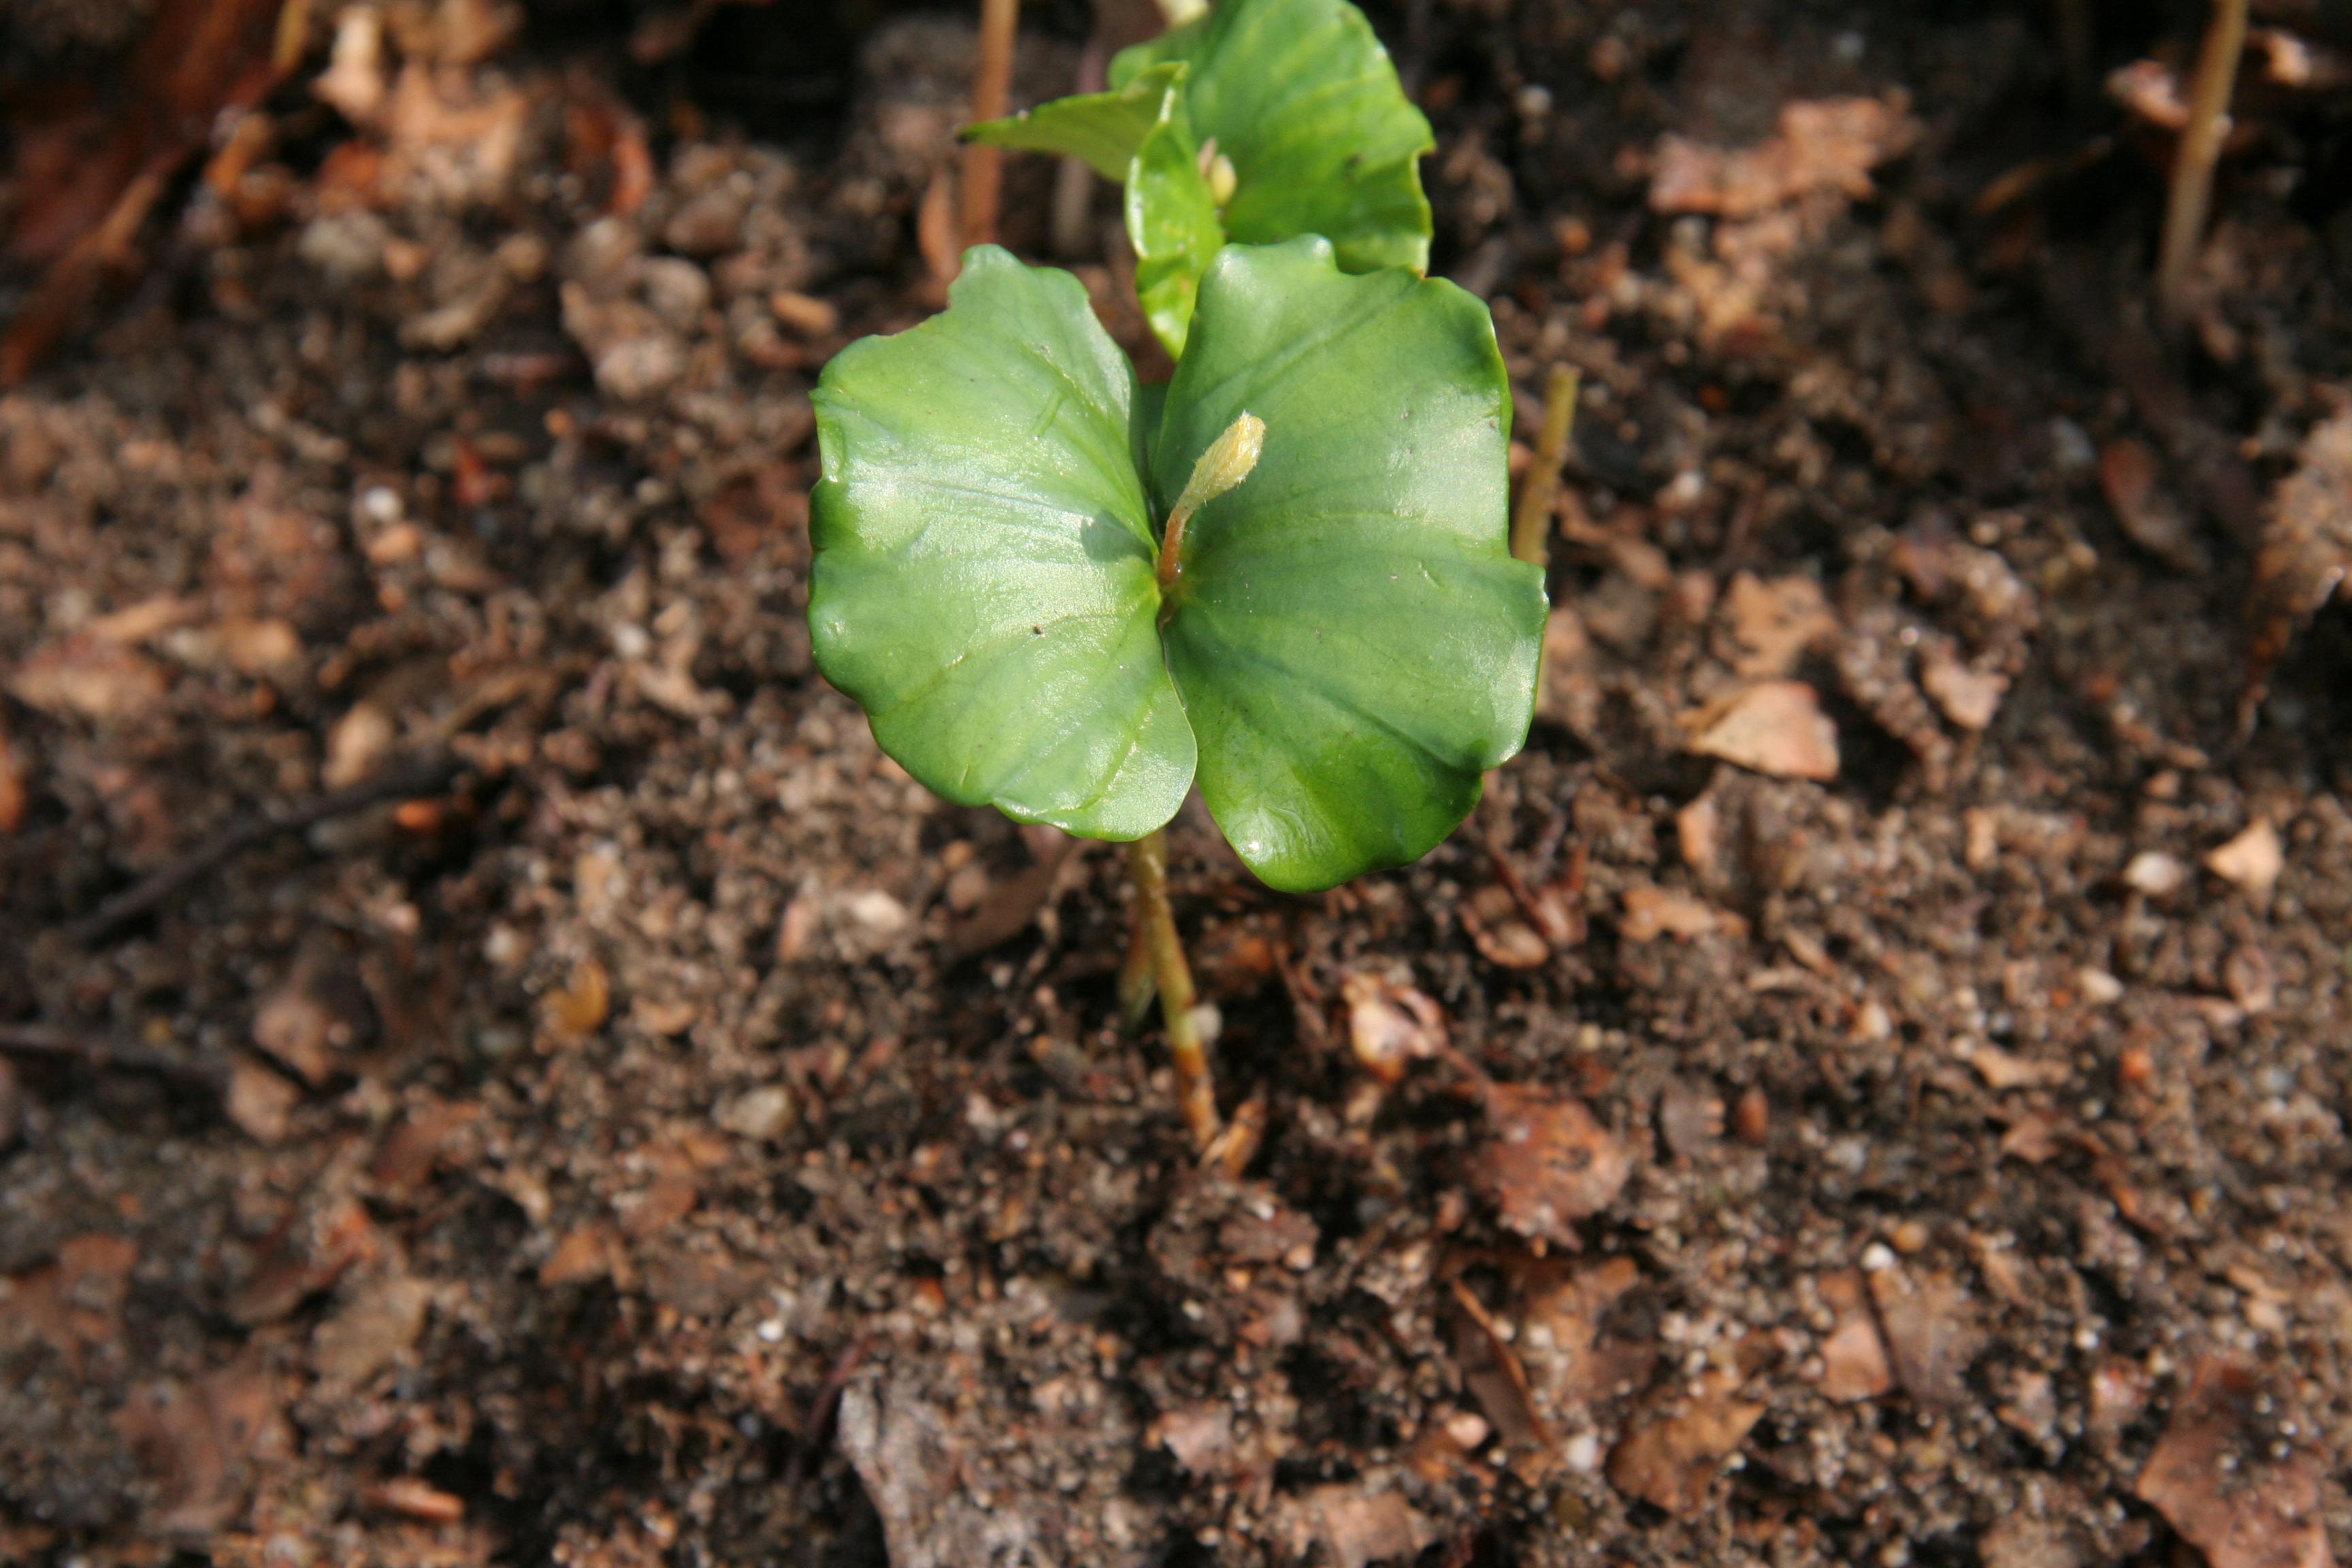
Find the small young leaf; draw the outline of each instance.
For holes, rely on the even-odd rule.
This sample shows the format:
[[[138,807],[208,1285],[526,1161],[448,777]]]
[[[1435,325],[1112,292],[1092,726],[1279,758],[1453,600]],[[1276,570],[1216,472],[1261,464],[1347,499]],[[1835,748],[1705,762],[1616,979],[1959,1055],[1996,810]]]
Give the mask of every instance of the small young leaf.
[[[1130,83],[1178,61],[1191,68],[1180,87],[1193,136],[1213,140],[1236,174],[1235,194],[1223,209],[1223,230],[1235,242],[1271,243],[1312,232],[1332,240],[1341,268],[1360,272],[1395,265],[1425,271],[1432,222],[1418,174],[1418,159],[1435,146],[1427,121],[1404,95],[1391,60],[1360,11],[1345,0],[1223,0],[1208,16],[1121,52],[1110,67],[1113,84]]]
[[[1225,238],[1179,93],[1168,93],[1161,118],[1143,141],[1130,167],[1124,200],[1127,232],[1136,257],[1136,288],[1149,323],[1172,357],[1182,354],[1201,276]]]
[[[1541,573],[1508,555],[1506,468],[1507,382],[1485,306],[1453,285],[1391,269],[1360,277],[1339,272],[1328,242],[1311,236],[1274,247],[1227,246],[1211,265],[1153,449],[1153,494],[1175,496],[1204,451],[1246,412],[1264,421],[1263,451],[1246,482],[1204,505],[1192,521],[1164,632],[1169,662],[1199,742],[1199,781],[1212,813],[1247,865],[1275,888],[1306,891],[1418,858],[1453,829],[1478,798],[1481,773],[1517,752],[1529,727],[1545,607]]]
[[[814,490],[810,616],[814,657],[826,678],[866,709],[878,743],[928,787],[960,805],[993,804],[1017,820],[1046,822],[1087,837],[1129,840],[1162,826],[1179,806],[1194,773],[1195,746],[1155,634],[1154,542],[1135,454],[1133,369],[1096,321],[1082,288],[1067,272],[1027,268],[996,247],[971,249],[946,312],[896,337],[864,339],[834,358],[815,395],[823,477]]]
[[[1106,179],[1119,183],[1128,179],[1130,164],[1144,140],[1163,116],[1165,102],[1187,69],[1181,61],[1140,68],[1110,91],[1064,98],[1007,118],[967,125],[961,133],[970,141],[1082,158]]]

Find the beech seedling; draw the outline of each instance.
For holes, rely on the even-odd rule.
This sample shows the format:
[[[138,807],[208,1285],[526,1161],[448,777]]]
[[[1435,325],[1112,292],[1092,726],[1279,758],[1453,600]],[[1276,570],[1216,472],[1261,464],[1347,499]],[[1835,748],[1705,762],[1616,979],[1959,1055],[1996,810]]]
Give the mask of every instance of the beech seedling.
[[[814,492],[810,621],[818,668],[866,710],[881,747],[940,796],[1101,839],[1136,840],[1163,826],[1194,783],[1244,863],[1275,889],[1307,892],[1420,857],[1454,828],[1478,799],[1483,773],[1517,752],[1529,727],[1545,607],[1541,574],[1507,548],[1507,379],[1486,307],[1452,284],[1396,268],[1349,276],[1320,237],[1273,246],[1226,246],[1204,274],[1185,353],[1166,388],[1144,388],[1067,272],[1027,267],[992,246],[971,250],[944,313],[896,336],[857,342],[830,363],[815,397],[823,474]]]

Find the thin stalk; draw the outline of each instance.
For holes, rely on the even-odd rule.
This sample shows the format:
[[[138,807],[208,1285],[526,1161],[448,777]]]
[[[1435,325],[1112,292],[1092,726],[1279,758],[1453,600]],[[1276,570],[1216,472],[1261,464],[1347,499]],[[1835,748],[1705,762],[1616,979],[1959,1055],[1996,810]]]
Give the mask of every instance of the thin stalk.
[[[1211,1069],[1201,1028],[1192,978],[1179,939],[1167,890],[1167,847],[1164,830],[1156,830],[1130,845],[1129,868],[1138,896],[1137,921],[1150,956],[1177,1080],[1180,1107],[1198,1148],[1209,1150],[1222,1131]]]
[[[2167,325],[2176,330],[2187,325],[2186,279],[2209,216],[2214,172],[2231,125],[2228,109],[2247,28],[2248,0],[2216,0],[2213,19],[2199,55],[2192,81],[2188,119],[2176,151],[2164,223],[2157,286],[2159,310]]]
[[[1000,119],[1006,113],[1020,0],[982,0],[978,57],[970,114],[974,121]],[[961,195],[961,231],[966,247],[995,242],[1002,182],[1002,149],[974,142],[965,148]]]
[[[1549,377],[1542,424],[1534,457],[1528,469],[1511,526],[1510,545],[1513,557],[1544,568],[1548,563],[1548,540],[1573,422],[1580,380],[1575,368],[1556,364]]]

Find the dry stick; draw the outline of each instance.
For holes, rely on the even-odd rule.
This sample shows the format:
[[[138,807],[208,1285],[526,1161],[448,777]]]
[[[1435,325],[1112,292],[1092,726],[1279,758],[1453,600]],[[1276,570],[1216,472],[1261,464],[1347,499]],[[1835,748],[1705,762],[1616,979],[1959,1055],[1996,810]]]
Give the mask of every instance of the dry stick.
[[[216,1088],[224,1076],[213,1066],[181,1054],[141,1044],[119,1044],[105,1038],[37,1024],[0,1024],[0,1054],[81,1060],[95,1068],[115,1068],[148,1073]]]
[[[2177,331],[2187,324],[2186,279],[2210,211],[2213,174],[2230,127],[2228,108],[2247,27],[2247,0],[2215,0],[2215,14],[2195,66],[2187,121],[2177,147],[2165,217],[2157,284],[2158,305],[2166,325]]]
[[[232,826],[203,846],[168,864],[126,891],[104,901],[90,914],[65,928],[67,941],[84,946],[160,905],[175,893],[247,849],[283,834],[303,830],[319,823],[387,800],[431,794],[447,783],[464,765],[451,752],[436,750],[401,758],[358,784],[315,797],[279,815],[255,816]]]
[[[1198,1148],[1209,1150],[1221,1131],[1212,1074],[1197,1012],[1193,983],[1179,938],[1167,889],[1167,840],[1162,828],[1131,843],[1129,864],[1138,897],[1137,920],[1150,954],[1177,1080],[1180,1106]]]
[[[1006,112],[1020,0],[982,0],[979,53],[971,107],[973,121],[1001,119]],[[1001,194],[1002,148],[974,142],[965,148],[961,198],[962,237],[966,247],[995,242]]]
[[[1515,558],[1542,567],[1548,565],[1548,538],[1572,426],[1580,379],[1575,368],[1556,364],[1549,377],[1542,425],[1534,458],[1528,470],[1510,530],[1510,549]]]

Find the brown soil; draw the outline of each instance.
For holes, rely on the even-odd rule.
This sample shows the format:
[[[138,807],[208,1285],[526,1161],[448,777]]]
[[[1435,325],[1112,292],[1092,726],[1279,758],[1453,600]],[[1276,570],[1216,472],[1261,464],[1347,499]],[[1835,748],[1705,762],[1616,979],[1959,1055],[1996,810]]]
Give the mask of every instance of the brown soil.
[[[1585,378],[1558,534],[1543,716],[1471,824],[1419,866],[1301,901],[1252,882],[1194,804],[1173,828],[1179,911],[1209,999],[1227,1107],[1263,1096],[1265,1142],[1239,1180],[1189,1158],[1159,1041],[1111,1030],[1128,907],[1119,856],[938,802],[877,752],[860,713],[814,674],[803,620],[813,380],[829,353],[934,306],[924,217],[972,49],[963,22],[795,6],[538,8],[389,6],[373,101],[313,98],[337,7],[240,165],[165,193],[115,288],[0,411],[0,1562],[923,1563],[2162,1563],[2313,1564],[2351,1553],[2352,620],[2317,603],[2352,541],[2347,99],[2252,63],[2184,350],[2145,325],[2167,131],[2070,80],[2040,6],[1423,1],[1374,14],[1436,124],[1437,268],[1491,299],[1529,428],[1556,362]],[[90,922],[109,897],[250,823],[424,758],[405,786],[225,855],[130,919]],[[2201,9],[2103,6],[2089,68],[2180,55]],[[84,39],[34,5],[0,64],[89,70],[162,0]],[[1034,11],[1020,94],[1065,89],[1084,21]],[[1054,171],[1013,159],[1007,243],[1042,257]],[[1076,259],[1117,332],[1139,342],[1115,245]],[[19,248],[2,303],[25,310],[38,262]],[[2258,691],[2261,636],[2294,633]]]

